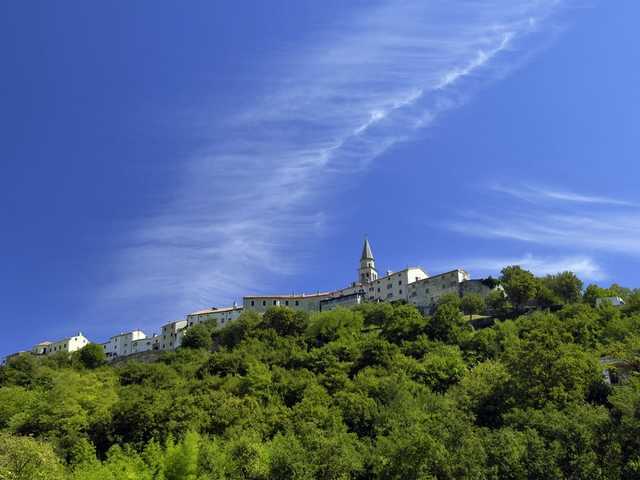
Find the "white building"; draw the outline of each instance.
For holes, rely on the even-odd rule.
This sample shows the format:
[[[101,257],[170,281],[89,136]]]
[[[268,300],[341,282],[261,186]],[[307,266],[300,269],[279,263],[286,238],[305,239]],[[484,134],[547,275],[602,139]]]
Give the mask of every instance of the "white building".
[[[161,334],[158,338],[158,350],[165,351],[175,350],[180,346],[184,334],[184,330],[187,326],[187,320],[179,320],[177,321],[170,322],[162,326]]]
[[[236,304],[229,307],[213,307],[188,314],[186,318],[189,327],[211,320],[216,320],[218,327],[223,327],[230,322],[238,318],[243,311],[243,307]]]
[[[104,344],[105,352],[108,358],[112,358],[125,356],[152,349],[152,339],[148,338],[144,332],[140,330],[134,330],[134,331],[123,333],[113,336]]]
[[[79,350],[91,342],[80,332],[77,335],[54,342],[42,342],[33,347],[31,351],[37,355],[48,355],[60,352],[70,353]]]
[[[610,296],[612,297],[607,297],[597,298],[596,301],[596,307],[599,307],[604,304],[609,304],[618,307],[626,305],[624,301],[621,297],[617,296]]]
[[[469,274],[462,269],[458,269],[430,277],[421,267],[414,266],[395,272],[388,271],[386,275],[380,276],[376,270],[374,257],[369,241],[365,239],[360,260],[357,281],[345,288],[333,291],[313,294],[250,296],[243,297],[244,309],[263,312],[272,307],[281,306],[311,312],[329,310],[342,306],[351,306],[366,302],[385,302],[404,301],[414,305],[424,312],[430,310],[443,295],[452,293],[460,296],[472,292],[486,296],[492,289],[480,280],[471,280]]]
[[[281,306],[311,312],[334,309],[339,306],[351,306],[366,302],[376,302],[409,301],[409,284],[428,278],[428,274],[421,267],[408,267],[397,272],[389,272],[384,276],[380,277],[375,266],[375,261],[369,241],[365,239],[360,260],[360,266],[358,270],[358,280],[347,287],[334,291],[310,294],[275,295],[257,296],[244,296],[243,303],[245,309],[259,312],[263,312],[272,307]]]
[[[51,346],[52,342],[46,341],[42,342],[41,342],[32,348],[31,351],[34,355],[43,355],[47,353],[47,349]]]

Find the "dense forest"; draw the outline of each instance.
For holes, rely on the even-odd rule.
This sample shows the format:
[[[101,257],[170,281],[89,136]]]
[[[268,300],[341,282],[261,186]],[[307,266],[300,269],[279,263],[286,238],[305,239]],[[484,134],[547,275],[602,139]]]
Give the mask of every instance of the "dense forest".
[[[498,280],[504,290],[496,290],[487,298],[446,296],[426,315],[405,304],[369,304],[310,315],[278,307],[261,316],[249,311],[223,329],[207,323],[189,329],[182,348],[148,364],[132,360],[108,366],[98,345],[73,354],[45,357],[19,356],[0,369],[0,480],[60,480],[355,479],[640,479],[640,293],[613,285],[609,290],[584,285],[570,272],[539,278],[518,267],[507,267]],[[626,306],[596,305],[596,298],[611,295],[624,296]]]

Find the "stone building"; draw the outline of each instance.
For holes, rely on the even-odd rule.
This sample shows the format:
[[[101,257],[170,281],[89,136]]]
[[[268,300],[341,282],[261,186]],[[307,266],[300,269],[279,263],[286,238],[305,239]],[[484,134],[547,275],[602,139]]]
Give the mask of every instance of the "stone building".
[[[408,303],[412,304],[422,310],[427,310],[437,303],[439,299],[445,295],[450,294],[460,295],[461,284],[469,279],[469,274],[461,269],[456,269],[451,271],[418,280],[409,286],[409,292]]]
[[[375,258],[369,241],[365,238],[356,281],[346,287],[334,291],[312,294],[252,296],[244,297],[243,304],[245,309],[261,312],[273,307],[280,306],[311,312],[327,311],[342,306],[346,307],[368,302],[385,302],[404,301],[414,305],[423,311],[429,311],[443,295],[453,293],[461,296],[472,292],[486,296],[492,289],[480,280],[472,280],[467,272],[461,269],[430,276],[420,267],[414,266],[395,272],[388,271],[385,276],[380,276],[375,265]]]
[[[270,295],[262,296],[261,295],[247,296],[243,297],[243,305],[244,309],[263,313],[270,308],[281,306],[309,312],[316,312],[320,311],[320,301],[331,298],[332,292],[319,293],[313,294]]]
[[[209,309],[200,310],[187,315],[186,319],[189,327],[211,320],[216,320],[218,327],[223,327],[231,321],[239,317],[243,310],[243,307],[234,303],[234,305],[229,307],[212,307]]]

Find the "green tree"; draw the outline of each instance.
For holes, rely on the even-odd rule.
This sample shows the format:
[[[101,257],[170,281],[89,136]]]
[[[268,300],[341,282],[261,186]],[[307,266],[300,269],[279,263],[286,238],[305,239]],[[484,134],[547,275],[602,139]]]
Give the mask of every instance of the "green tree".
[[[0,433],[0,479],[5,480],[62,480],[64,476],[64,470],[61,463],[50,445],[28,437],[12,436],[6,433]]]
[[[501,317],[505,316],[511,309],[511,306],[503,289],[501,288],[496,288],[488,294],[485,300],[486,307],[491,314]]]
[[[181,343],[182,347],[192,349],[200,349],[211,350],[213,343],[212,336],[213,330],[212,325],[205,323],[201,323],[192,326],[187,329]]]
[[[571,335],[564,329],[561,321],[555,315],[539,313],[528,318],[526,325],[527,330],[523,332],[523,339],[510,346],[503,359],[513,378],[512,384],[516,402],[523,406],[529,405],[535,407],[543,406],[547,403],[563,406],[573,402],[584,401],[590,386],[601,379],[602,374],[600,365],[592,353],[585,351],[571,342]]]
[[[462,312],[468,315],[470,320],[474,314],[480,314],[484,313],[486,307],[485,302],[482,296],[476,293],[470,293],[462,297],[461,303],[461,307]]]
[[[509,388],[511,376],[505,365],[498,361],[490,360],[481,363],[466,373],[453,393],[460,406],[474,415],[477,423],[482,426],[496,427],[500,426],[502,414],[512,406]]]
[[[425,319],[415,307],[408,305],[398,305],[393,307],[392,311],[386,320],[382,325],[381,331],[381,335],[391,342],[395,343],[399,343],[405,340],[414,340],[423,330],[426,323]]]
[[[223,328],[214,332],[214,339],[218,344],[229,347],[233,347],[237,345],[243,340],[255,334],[258,330],[263,320],[263,317],[255,311],[245,311],[234,321],[229,323]]]
[[[281,336],[293,336],[302,334],[306,328],[309,320],[308,313],[301,311],[295,311],[289,308],[283,307],[275,307],[267,310],[263,317],[262,328],[270,328],[274,330]]]
[[[581,299],[582,295],[583,282],[572,272],[566,271],[553,275],[548,275],[542,279],[542,283],[546,286],[564,303],[576,303]]]
[[[200,443],[200,436],[194,432],[187,432],[183,440],[175,445],[170,438],[167,443],[165,455],[165,471],[164,473],[166,480],[196,480],[198,473],[198,463]]]
[[[596,307],[598,297],[599,298],[606,297],[606,291],[602,288],[594,284],[590,284],[585,290],[583,296],[583,301],[593,307]]]
[[[526,305],[535,298],[536,293],[538,286],[537,278],[530,272],[523,269],[519,266],[509,266],[502,269],[500,280],[509,299],[517,308],[521,308]]]
[[[306,332],[307,337],[313,341],[318,346],[328,343],[342,337],[353,337],[359,335],[363,326],[363,319],[362,314],[358,311],[339,308],[335,310],[316,314],[311,316]]]
[[[438,299],[436,307],[444,305],[449,305],[459,310],[461,306],[461,300],[460,296],[456,293],[448,293],[443,295]]]
[[[461,334],[466,330],[470,330],[470,327],[464,318],[458,307],[455,303],[444,303],[437,306],[435,313],[430,319],[426,329],[427,334],[433,339],[451,343],[457,343],[461,338]]]
[[[38,360],[34,356],[29,353],[25,353],[9,359],[6,365],[0,367],[0,385],[9,385],[30,386],[37,381],[39,368]]]
[[[85,368],[92,369],[98,368],[106,363],[106,354],[102,345],[96,344],[89,344],[78,351],[78,358],[80,362]]]
[[[540,308],[546,309],[554,306],[555,305],[561,304],[562,300],[544,281],[540,281],[537,288],[535,298],[536,305]]]

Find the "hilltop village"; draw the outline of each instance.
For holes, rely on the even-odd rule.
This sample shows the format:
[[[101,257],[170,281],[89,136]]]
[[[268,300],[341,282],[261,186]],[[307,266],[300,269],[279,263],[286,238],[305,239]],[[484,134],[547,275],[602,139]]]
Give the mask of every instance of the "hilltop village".
[[[285,307],[311,313],[331,310],[341,307],[345,308],[368,302],[392,302],[403,301],[414,306],[424,313],[430,312],[444,294],[456,294],[462,297],[467,294],[474,293],[486,297],[496,285],[488,279],[471,279],[469,274],[461,268],[431,276],[420,267],[408,267],[397,272],[387,271],[382,277],[376,269],[374,255],[369,241],[365,238],[360,259],[357,279],[348,286],[337,290],[310,294],[272,295],[245,295],[241,306],[236,303],[227,307],[213,307],[187,314],[185,319],[170,322],[162,325],[160,333],[149,336],[140,330],[117,334],[102,344],[108,359],[112,360],[148,351],[170,351],[179,348],[187,328],[214,319],[219,327],[223,327],[238,318],[243,311],[252,311],[263,313],[272,307]],[[75,335],[54,342],[46,341],[39,343],[28,352],[40,356],[64,352],[70,353],[79,350],[91,342],[80,332]],[[27,352],[18,352],[5,358],[7,359]]]

